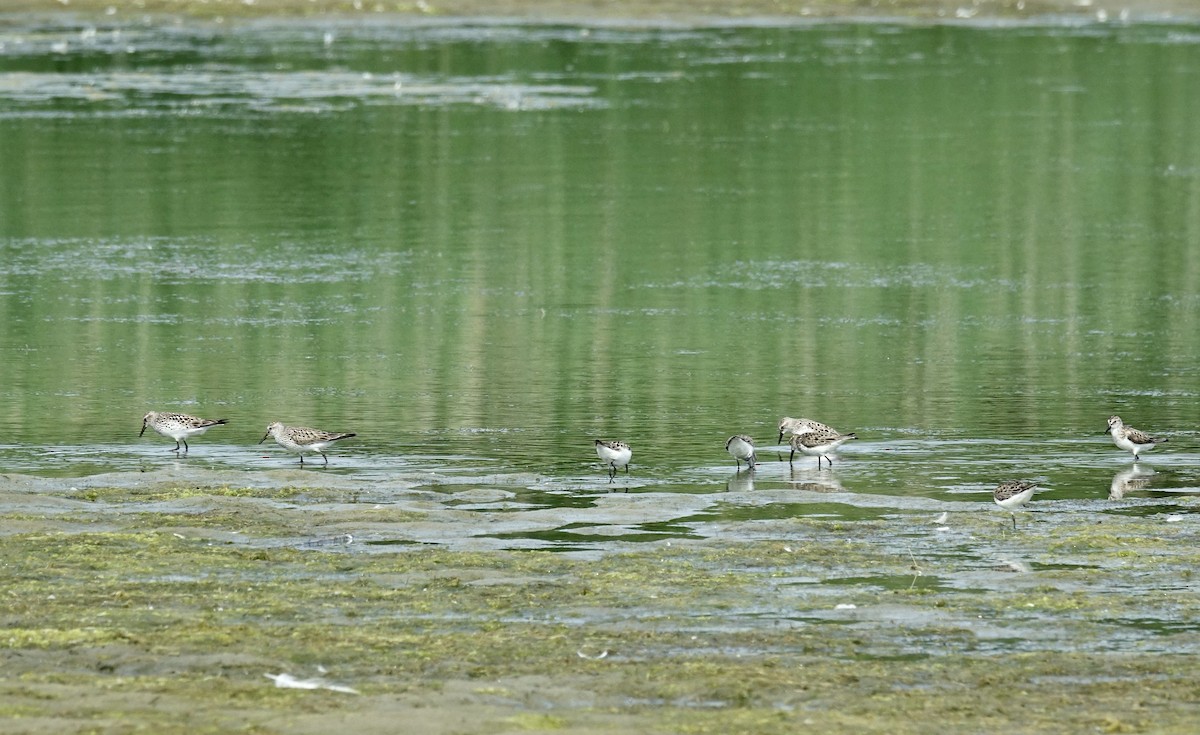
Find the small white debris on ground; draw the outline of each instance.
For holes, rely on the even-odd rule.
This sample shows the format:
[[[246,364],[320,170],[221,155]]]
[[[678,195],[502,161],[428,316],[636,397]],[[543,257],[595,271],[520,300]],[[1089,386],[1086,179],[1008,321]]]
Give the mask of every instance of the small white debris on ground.
[[[287,673],[273,674],[263,674],[275,682],[276,687],[314,690],[321,689],[350,694],[360,694],[357,690],[347,686],[335,684],[319,678],[299,679]]]

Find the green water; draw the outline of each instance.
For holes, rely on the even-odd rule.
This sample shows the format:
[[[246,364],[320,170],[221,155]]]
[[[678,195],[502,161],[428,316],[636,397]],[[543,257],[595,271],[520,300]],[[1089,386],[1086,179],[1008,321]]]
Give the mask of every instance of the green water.
[[[1110,413],[1173,441],[1148,459],[1164,491],[1196,489],[1200,325],[1200,32],[1188,26],[1007,27],[859,25],[669,29],[448,24],[340,24],[314,21],[215,27],[0,25],[0,355],[0,470],[72,478],[166,466],[256,474],[294,466],[295,458],[255,444],[273,419],[360,435],[332,452],[328,475],[356,479],[501,476],[551,505],[608,488],[590,443],[595,436],[627,440],[635,450],[628,490],[705,493],[746,486],[722,448],[727,435],[743,432],[772,447],[780,415],[808,416],[860,435],[818,479],[834,491],[984,502],[994,481],[1022,475],[1051,481],[1050,499],[1100,499],[1129,459],[1100,434]],[[231,420],[198,440],[181,466],[162,437],[137,437],[142,414],[156,408]],[[756,486],[799,487],[782,454],[764,449]]]

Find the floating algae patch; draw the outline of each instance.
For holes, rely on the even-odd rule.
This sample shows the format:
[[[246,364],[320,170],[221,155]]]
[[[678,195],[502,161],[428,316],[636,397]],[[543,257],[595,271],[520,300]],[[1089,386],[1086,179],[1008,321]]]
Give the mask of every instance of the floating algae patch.
[[[8,628],[3,631],[3,638],[6,645],[11,648],[66,648],[84,645],[91,646],[124,639],[120,632],[95,628]]]
[[[152,531],[233,544],[294,546],[298,548],[341,547],[353,541],[352,535],[340,530],[337,526],[396,525],[425,519],[426,511],[405,510],[393,505],[361,504],[346,498],[345,491],[326,488],[252,488],[155,485],[147,488],[117,487],[72,488],[52,495],[44,493],[38,496],[42,503],[61,498],[52,513],[4,512],[10,531],[47,530],[67,533],[93,531]]]
[[[93,502],[121,503],[140,502],[157,502],[202,497],[253,498],[275,500],[288,500],[313,502],[322,501],[344,500],[347,496],[344,490],[331,488],[263,487],[199,486],[166,484],[147,487],[90,487],[73,492],[69,496]]]

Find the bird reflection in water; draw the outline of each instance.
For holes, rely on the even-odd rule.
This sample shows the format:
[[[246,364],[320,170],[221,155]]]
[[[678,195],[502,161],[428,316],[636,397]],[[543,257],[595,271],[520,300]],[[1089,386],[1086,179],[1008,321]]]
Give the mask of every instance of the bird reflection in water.
[[[1121,500],[1127,493],[1145,490],[1151,483],[1151,479],[1156,473],[1150,468],[1143,468],[1136,463],[1129,468],[1118,472],[1114,475],[1110,484],[1108,500]]]

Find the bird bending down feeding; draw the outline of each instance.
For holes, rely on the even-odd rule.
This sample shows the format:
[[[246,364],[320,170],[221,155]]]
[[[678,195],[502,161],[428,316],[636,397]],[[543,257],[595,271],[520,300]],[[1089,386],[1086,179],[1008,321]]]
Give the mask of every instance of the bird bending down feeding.
[[[804,418],[783,417],[779,423],[779,433],[778,442],[782,442],[786,435],[793,435],[814,432],[829,432],[838,433],[833,428],[825,424]]]
[[[176,444],[173,451],[178,451],[182,442],[185,455],[189,449],[186,438],[203,434],[211,427],[229,423],[226,419],[211,420],[184,414],[151,411],[144,416],[142,428],[139,433],[139,437],[143,435],[148,426],[159,434],[175,440]]]
[[[757,462],[753,440],[749,435],[733,435],[727,441],[725,447],[729,454],[734,458],[740,471],[740,461],[746,461],[750,470],[756,466]]]
[[[789,458],[790,465],[797,451],[810,456],[816,456],[818,460],[818,468],[820,468],[822,457],[832,466],[832,460],[828,455],[836,450],[847,441],[858,438],[854,433],[842,434],[832,429],[825,431],[813,431],[793,435],[790,441],[791,451]]]
[[[629,471],[628,466],[632,456],[632,451],[626,443],[618,441],[609,441],[596,439],[594,443],[596,451],[600,459],[610,467],[610,481],[614,479],[618,468],[624,466],[627,475]]]

